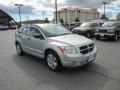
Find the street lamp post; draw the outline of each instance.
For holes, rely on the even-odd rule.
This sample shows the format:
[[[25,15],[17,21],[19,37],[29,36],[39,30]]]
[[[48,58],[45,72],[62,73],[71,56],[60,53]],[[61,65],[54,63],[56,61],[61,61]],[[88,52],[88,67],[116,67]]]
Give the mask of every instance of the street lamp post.
[[[64,11],[65,9],[65,18],[67,24],[67,9],[65,7]]]
[[[18,6],[19,12],[19,13],[20,25],[21,27],[21,11],[20,7],[24,5],[22,4],[15,4],[15,6]]]
[[[107,2],[102,2],[102,3],[104,6],[104,17],[105,15],[105,4],[106,6]]]
[[[42,11],[43,19],[44,21],[45,19],[44,20],[45,15],[45,11]]]
[[[56,21],[56,25],[58,23],[57,16],[57,0],[55,0],[55,7],[56,13],[55,11]]]
[[[26,20],[29,25],[29,16],[26,16]]]

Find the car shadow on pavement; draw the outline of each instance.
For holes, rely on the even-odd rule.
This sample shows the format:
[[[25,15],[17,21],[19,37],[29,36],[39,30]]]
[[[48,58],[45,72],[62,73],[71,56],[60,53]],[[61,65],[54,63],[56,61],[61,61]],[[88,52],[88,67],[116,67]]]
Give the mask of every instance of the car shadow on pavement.
[[[40,87],[44,88],[44,90],[48,90],[48,89],[45,88],[49,88],[49,90],[87,90],[102,90],[109,79],[107,70],[103,67],[95,63],[92,64],[85,67],[71,68],[65,68],[60,72],[54,72],[50,71],[45,63],[45,61],[30,55],[20,56],[19,57],[16,53],[13,57],[13,60],[17,67],[24,71],[29,76],[30,76],[36,80],[37,80],[37,82],[36,84]]]

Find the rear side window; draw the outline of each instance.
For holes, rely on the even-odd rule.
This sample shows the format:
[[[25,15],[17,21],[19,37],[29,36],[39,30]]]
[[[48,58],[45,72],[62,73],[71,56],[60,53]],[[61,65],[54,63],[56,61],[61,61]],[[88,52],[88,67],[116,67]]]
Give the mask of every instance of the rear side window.
[[[28,36],[29,34],[29,27],[23,27],[21,30],[21,34],[26,35]]]

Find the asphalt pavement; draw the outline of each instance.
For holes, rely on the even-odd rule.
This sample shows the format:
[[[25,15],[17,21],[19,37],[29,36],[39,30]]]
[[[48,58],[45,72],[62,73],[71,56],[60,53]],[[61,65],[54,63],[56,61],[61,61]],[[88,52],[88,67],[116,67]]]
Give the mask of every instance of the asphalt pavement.
[[[20,56],[17,55],[14,43],[14,36],[15,30],[11,30],[7,31],[0,31],[0,90],[120,90],[120,38],[118,41],[102,40],[99,41],[93,38],[92,38],[95,42],[98,49],[98,53],[95,61],[90,65],[86,67],[82,68],[66,68],[64,69],[60,72],[54,72],[50,71],[44,61],[39,58],[30,55]]]

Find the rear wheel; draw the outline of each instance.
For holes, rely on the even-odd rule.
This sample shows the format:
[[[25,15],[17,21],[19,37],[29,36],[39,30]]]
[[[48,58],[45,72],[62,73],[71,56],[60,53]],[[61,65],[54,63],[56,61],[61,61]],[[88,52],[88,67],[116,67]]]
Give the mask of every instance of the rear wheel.
[[[60,71],[61,67],[62,67],[59,56],[58,56],[56,52],[52,51],[48,51],[46,54],[46,61],[49,68],[53,71]]]
[[[17,54],[22,56],[23,54],[24,56],[24,53],[19,43],[18,44],[17,42],[16,47]]]
[[[87,32],[86,35],[86,37],[90,38],[91,37],[91,33],[89,32]]]

